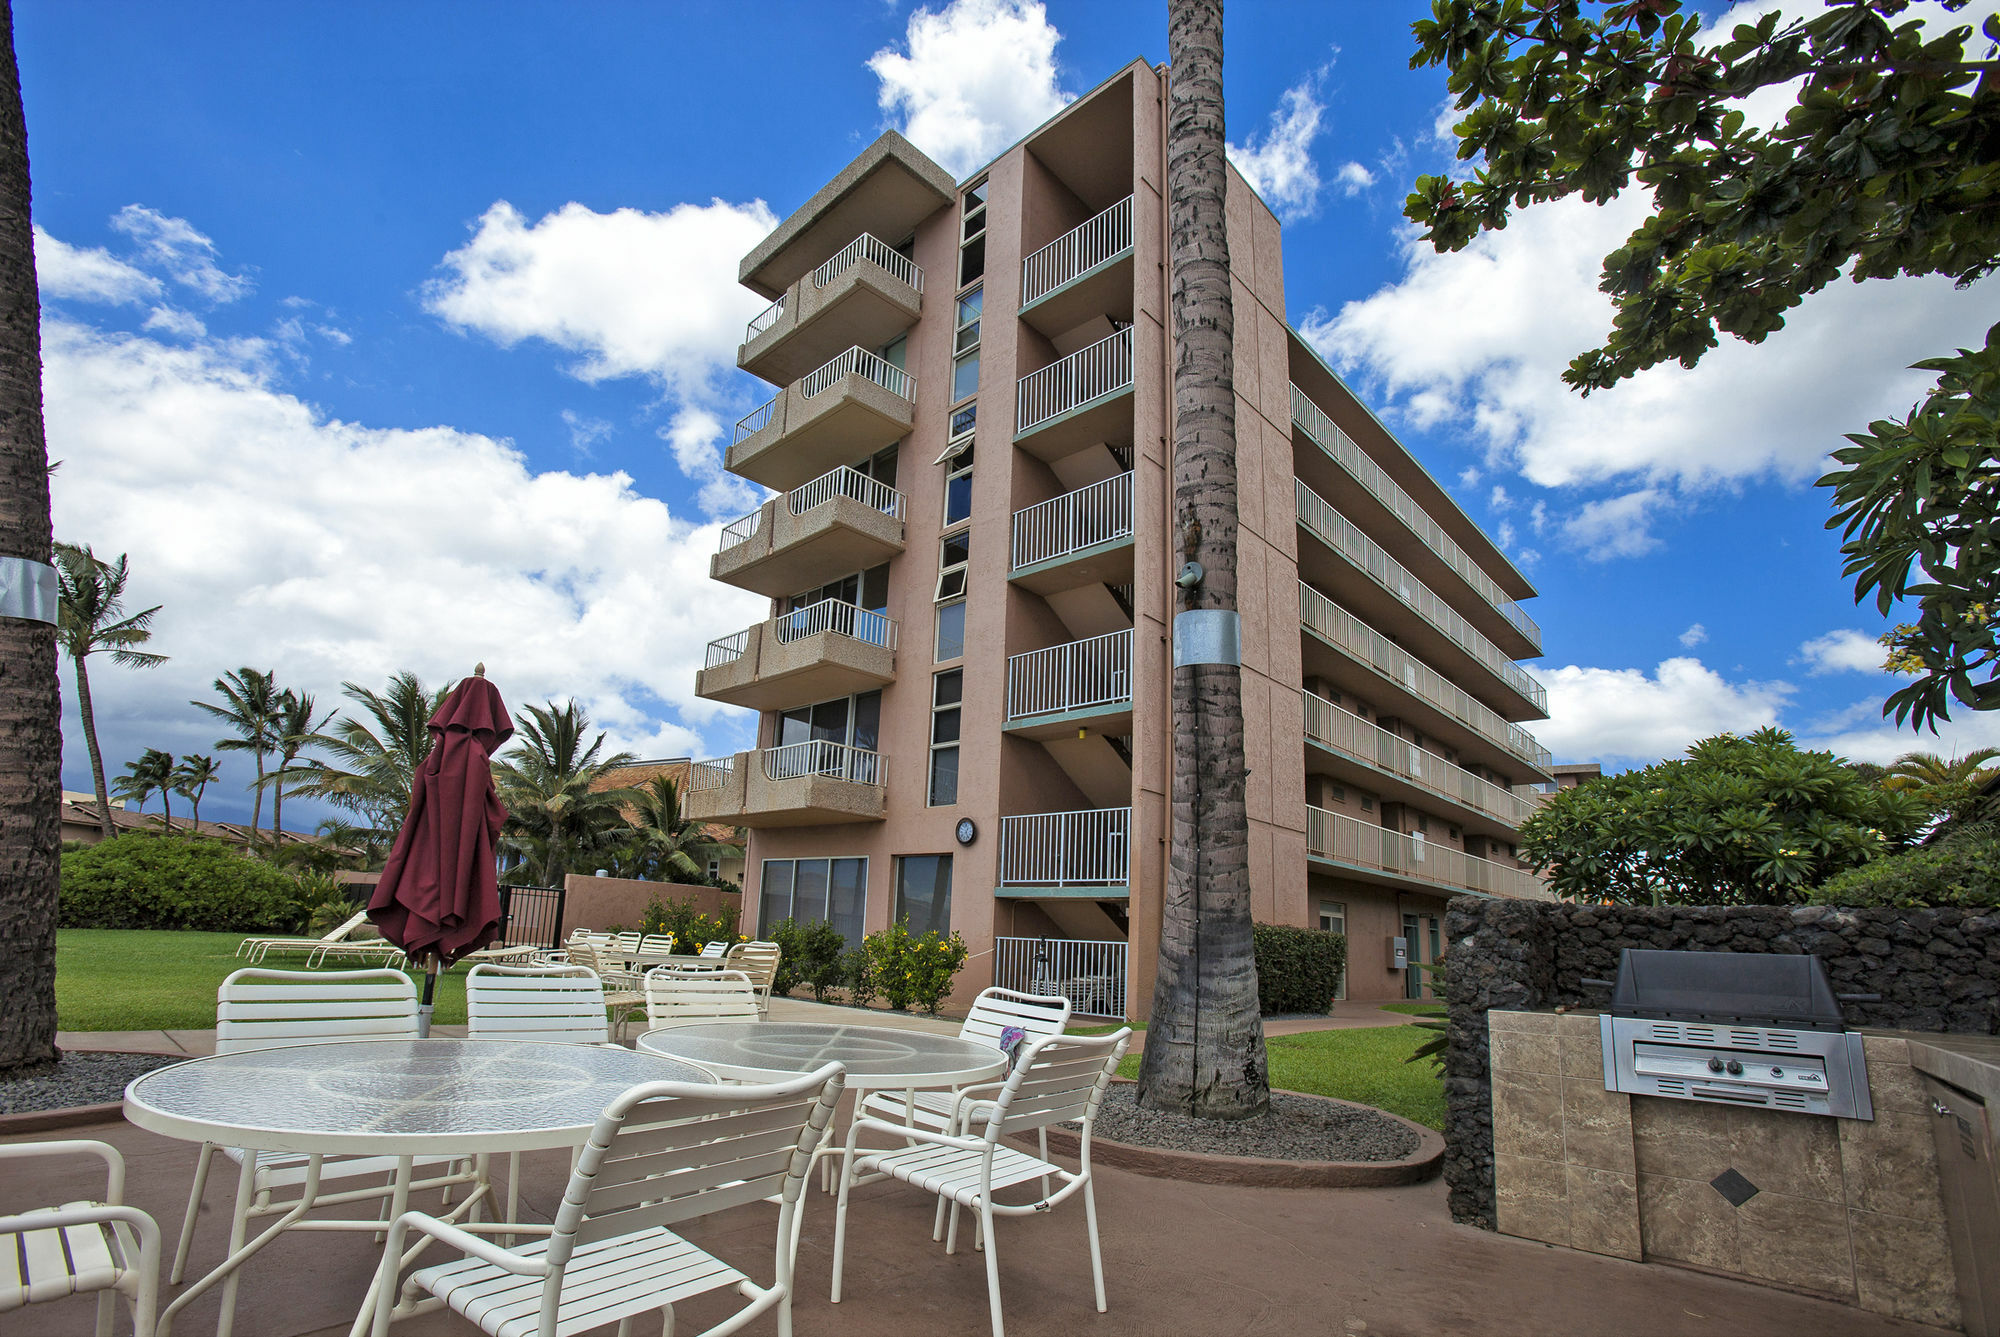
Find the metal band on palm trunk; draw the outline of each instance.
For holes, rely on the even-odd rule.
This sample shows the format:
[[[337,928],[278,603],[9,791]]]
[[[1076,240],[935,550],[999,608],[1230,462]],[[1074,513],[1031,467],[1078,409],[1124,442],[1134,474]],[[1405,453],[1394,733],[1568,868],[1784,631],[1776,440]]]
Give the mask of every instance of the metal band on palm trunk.
[[[1241,665],[1241,643],[1240,614],[1233,610],[1203,609],[1179,612],[1175,617],[1173,639],[1174,667],[1208,664]]]
[[[58,622],[59,585],[57,573],[51,565],[19,557],[0,557],[0,617],[11,617],[54,625]]]

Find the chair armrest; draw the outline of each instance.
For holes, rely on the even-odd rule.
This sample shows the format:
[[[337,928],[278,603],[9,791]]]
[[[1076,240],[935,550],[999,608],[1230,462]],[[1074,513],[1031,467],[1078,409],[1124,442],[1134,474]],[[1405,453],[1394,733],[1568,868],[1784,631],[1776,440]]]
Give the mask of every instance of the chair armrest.
[[[938,1132],[911,1125],[901,1124],[870,1118],[857,1118],[851,1122],[846,1149],[851,1153],[857,1149],[858,1136],[864,1129],[879,1131],[894,1139],[924,1142],[966,1150],[981,1151],[989,1149],[993,1144],[986,1139]]]
[[[117,1221],[125,1222],[136,1230],[144,1246],[157,1249],[159,1233],[157,1224],[149,1214],[138,1208],[117,1204],[92,1204],[37,1211],[0,1217],[0,1235]]]
[[[946,1126],[955,1129],[969,1126],[969,1118],[976,1107],[983,1105],[993,1108],[998,1103],[990,1098],[982,1098],[976,1093],[1000,1091],[1006,1083],[1002,1081],[974,1085],[961,1088],[954,1092],[955,1099]]]
[[[390,1257],[398,1255],[401,1249],[401,1237],[408,1229],[414,1229],[467,1254],[516,1275],[540,1277],[548,1275],[548,1265],[540,1259],[522,1257],[486,1239],[425,1213],[405,1212],[392,1226],[387,1251]]]
[[[122,1155],[115,1147],[101,1141],[86,1139],[70,1139],[42,1142],[0,1144],[0,1160],[71,1156],[94,1156],[105,1164],[107,1171],[107,1187],[102,1202],[114,1206],[122,1203],[125,1167]]]

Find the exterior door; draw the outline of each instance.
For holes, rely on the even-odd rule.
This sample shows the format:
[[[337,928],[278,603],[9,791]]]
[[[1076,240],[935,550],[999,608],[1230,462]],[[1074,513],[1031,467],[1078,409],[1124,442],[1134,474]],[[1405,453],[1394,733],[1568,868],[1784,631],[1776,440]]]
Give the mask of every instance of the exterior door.
[[[1407,941],[1409,967],[1405,972],[1404,990],[1406,999],[1419,1000],[1435,997],[1427,972],[1417,968],[1419,964],[1432,964],[1440,957],[1442,945],[1441,924],[1439,916],[1406,913],[1402,917],[1403,935]]]
[[[1347,907],[1345,902],[1323,899],[1318,902],[1318,928],[1322,931],[1340,934],[1345,937],[1347,930]],[[1336,1000],[1345,1000],[1347,996],[1347,984],[1348,968],[1343,968],[1334,996]],[[1353,949],[1351,940],[1347,946],[1350,953]]]

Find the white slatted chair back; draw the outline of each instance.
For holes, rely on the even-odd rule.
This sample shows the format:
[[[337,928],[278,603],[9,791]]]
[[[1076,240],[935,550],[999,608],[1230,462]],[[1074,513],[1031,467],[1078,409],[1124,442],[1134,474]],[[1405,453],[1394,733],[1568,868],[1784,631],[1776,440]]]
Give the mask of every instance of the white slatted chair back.
[[[643,935],[637,932],[626,932],[612,935],[611,949],[617,951],[637,951],[641,949]]]
[[[730,945],[726,942],[716,941],[705,943],[699,954],[702,958],[722,958],[726,956]]]
[[[298,972],[250,968],[229,974],[218,990],[216,1053],[225,1054],[296,1044],[416,1038],[418,1034],[417,997],[414,981],[402,971],[384,969]]]
[[[596,973],[583,965],[524,967],[481,963],[467,975],[468,1038],[598,1044],[610,1042],[603,986]]]
[[[573,928],[568,940],[573,942],[582,939],[586,939],[590,937],[592,932],[589,928],[582,926]]]
[[[985,1125],[985,1139],[996,1143],[1004,1136],[1042,1129],[1055,1124],[1076,1121],[1082,1124],[1082,1143],[1087,1150],[1096,1113],[1131,1039],[1130,1027],[1102,1037],[1052,1036],[1033,1042],[1024,1052],[994,1102],[994,1112]]]
[[[649,1027],[654,1029],[686,1025],[759,1020],[761,1015],[755,990],[747,974],[737,970],[682,972],[660,967],[645,975],[644,988]]]
[[[1003,1031],[1016,1026],[1026,1033],[1023,1046],[1044,1038],[1063,1033],[1071,1014],[1069,999],[1052,995],[1035,995],[998,987],[988,987],[977,996],[960,1030],[960,1038],[1001,1048]]]
[[[768,1007],[768,1001],[782,955],[782,948],[775,942],[761,940],[741,943],[729,949],[725,958],[730,967],[741,971],[748,976],[757,992],[761,1006]]]
[[[675,940],[672,934],[649,934],[642,938],[640,950],[646,953],[672,954]]]

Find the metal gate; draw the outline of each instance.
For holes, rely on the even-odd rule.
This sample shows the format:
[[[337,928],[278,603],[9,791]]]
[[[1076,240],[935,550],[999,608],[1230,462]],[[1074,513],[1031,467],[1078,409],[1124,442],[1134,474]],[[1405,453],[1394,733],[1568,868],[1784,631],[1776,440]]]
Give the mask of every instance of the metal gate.
[[[562,887],[513,886],[502,884],[499,888],[501,928],[497,941],[516,946],[532,946],[558,949],[562,945],[560,939],[566,893]]]

